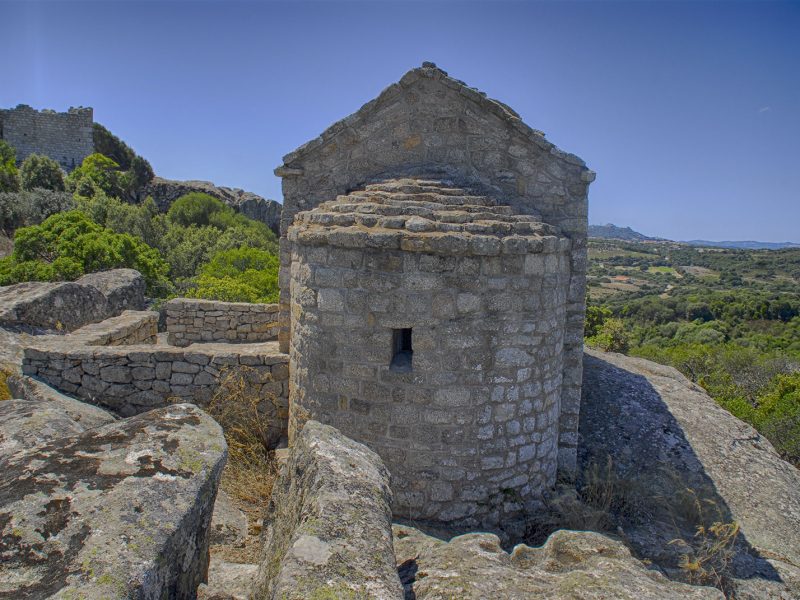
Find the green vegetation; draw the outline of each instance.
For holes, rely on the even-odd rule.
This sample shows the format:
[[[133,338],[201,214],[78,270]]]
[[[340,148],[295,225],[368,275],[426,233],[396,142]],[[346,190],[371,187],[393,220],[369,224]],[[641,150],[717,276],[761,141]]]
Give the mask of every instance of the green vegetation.
[[[59,165],[49,157],[36,154],[31,154],[23,161],[19,171],[22,190],[31,191],[35,189],[43,189],[55,191],[65,191],[64,175]]]
[[[94,222],[82,212],[75,210],[49,216],[42,224],[21,228],[16,231],[12,255],[0,260],[0,286],[24,281],[37,280],[73,280],[86,273],[115,268],[128,267],[140,271],[146,280],[150,294],[159,295],[170,289],[170,283],[167,278],[168,266],[156,250],[148,246],[139,238],[127,233],[117,233]]]
[[[589,301],[585,334],[590,346],[626,352],[673,366],[707,390],[724,408],[751,424],[772,442],[784,458],[800,465],[800,287],[800,249],[770,250],[736,250],[694,247],[670,242],[637,243],[608,240],[590,240]]]
[[[20,190],[20,183],[19,174],[16,165],[16,150],[5,141],[0,140],[0,192],[16,192]]]
[[[13,254],[0,261],[0,285],[33,280],[71,280],[93,271],[121,267],[135,268],[145,275],[149,294],[158,298],[175,295],[231,301],[272,302],[277,300],[277,239],[267,226],[237,213],[223,202],[206,194],[192,193],[177,199],[166,214],[161,214],[151,197],[139,203],[129,202],[153,176],[150,165],[104,128],[95,126],[95,143],[100,152],[88,156],[81,165],[65,178],[57,164],[48,158],[32,155],[22,165],[21,174],[16,172],[14,148],[0,144],[0,160],[15,183],[14,191],[0,192],[0,229],[9,234],[16,232]]]

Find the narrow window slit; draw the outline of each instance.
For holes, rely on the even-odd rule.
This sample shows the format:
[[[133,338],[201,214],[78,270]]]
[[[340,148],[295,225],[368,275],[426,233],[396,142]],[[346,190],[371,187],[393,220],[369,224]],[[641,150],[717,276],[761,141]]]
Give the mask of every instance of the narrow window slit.
[[[390,364],[390,369],[394,371],[407,372],[412,370],[413,349],[412,344],[412,328],[405,328],[401,329],[393,329],[393,334],[392,345],[393,351],[392,360]]]

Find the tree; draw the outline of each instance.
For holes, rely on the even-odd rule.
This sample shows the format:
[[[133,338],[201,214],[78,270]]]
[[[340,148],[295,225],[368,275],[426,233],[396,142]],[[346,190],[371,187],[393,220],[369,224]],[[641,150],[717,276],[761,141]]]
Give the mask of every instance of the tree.
[[[207,194],[196,192],[192,192],[177,199],[170,207],[167,213],[168,218],[172,223],[186,227],[191,225],[204,226],[209,225],[212,217],[216,213],[228,213],[233,214],[233,210],[221,201]]]
[[[30,154],[23,162],[19,170],[22,189],[29,191],[38,188],[56,191],[64,191],[65,187],[63,172],[57,162],[46,156],[35,154]]]
[[[16,165],[16,149],[4,141],[0,139],[0,192],[18,192],[20,189],[20,183],[18,171]]]
[[[67,189],[81,196],[88,197],[92,196],[99,190],[110,196],[118,198],[122,196],[123,190],[120,179],[119,163],[99,153],[95,153],[86,157],[80,166],[70,173],[66,179]]]
[[[127,170],[131,168],[132,162],[136,156],[135,152],[124,142],[99,123],[93,123],[93,140],[95,151],[107,157],[112,160],[123,170]]]
[[[10,192],[0,193],[0,229],[10,233],[22,226],[39,224],[52,214],[72,209],[74,205],[73,197],[70,193],[53,191],[46,189],[37,188],[30,191]]]
[[[608,318],[604,322],[595,336],[587,339],[587,341],[590,345],[601,349],[608,352],[626,353],[629,349],[630,341],[622,320],[617,318]]]

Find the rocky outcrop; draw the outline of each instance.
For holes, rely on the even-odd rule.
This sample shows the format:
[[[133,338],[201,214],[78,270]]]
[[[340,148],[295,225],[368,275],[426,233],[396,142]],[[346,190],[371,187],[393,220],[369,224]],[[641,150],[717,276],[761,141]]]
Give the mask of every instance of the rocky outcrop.
[[[91,273],[82,277],[75,282],[80,285],[91,286],[102,292],[106,300],[106,311],[108,316],[116,316],[127,310],[143,310],[145,306],[145,298],[146,284],[141,274],[133,269],[122,268],[99,272]]]
[[[209,529],[218,482],[226,457],[226,444],[219,425],[194,405],[179,404],[81,432],[59,428],[30,446],[10,448],[0,455],[0,597],[15,598],[152,599],[163,598],[194,599],[198,585],[205,580],[208,564]],[[16,401],[3,417],[3,431],[11,420],[22,425],[27,418]],[[53,406],[53,415],[63,420],[65,413]],[[29,412],[40,409],[36,403]]]
[[[236,188],[217,186],[210,182],[193,180],[185,181],[178,181],[155,177],[143,190],[139,195],[143,199],[150,195],[160,210],[165,213],[174,201],[185,194],[196,192],[208,194],[220,200],[248,217],[263,222],[278,234],[281,215],[282,205],[274,200],[265,199],[253,193]]]
[[[0,326],[18,327],[29,330],[43,329],[71,331],[90,323],[95,323],[116,315],[127,309],[140,310],[145,306],[145,282],[140,273],[131,269],[119,269],[87,275],[73,282],[26,282],[0,288]]]
[[[391,495],[388,472],[379,457],[366,447],[345,437],[332,427],[309,421],[297,439],[286,464],[274,486],[273,493],[264,521],[264,545],[253,599],[298,600],[312,598],[368,598],[376,600],[400,599],[403,594],[395,566],[391,532]]]
[[[663,599],[688,600],[723,599],[723,595],[715,588],[697,587],[670,581],[659,573],[648,569],[630,553],[623,543],[598,533],[561,530],[551,535],[543,547],[535,548],[520,544],[509,554],[502,549],[497,536],[486,533],[475,533],[458,536],[447,542],[428,536],[410,526],[394,525],[394,534],[398,568],[405,587],[407,600],[443,600],[451,598],[462,600],[481,600],[489,598],[520,600],[535,598],[582,600],[614,599],[618,600]]]
[[[249,594],[253,581],[257,574],[258,565],[221,561],[212,556],[209,568],[208,582],[198,588],[198,600],[249,600]]]
[[[686,545],[671,543],[676,537],[695,544],[697,525],[710,525],[714,522],[738,523],[741,529],[724,582],[738,598],[800,598],[800,471],[781,459],[766,439],[722,408],[700,388],[683,377],[677,370],[641,359],[587,350],[584,362],[584,392],[581,406],[579,460],[585,472],[592,464],[607,465],[609,460],[620,489],[628,488],[621,500],[630,508],[615,517],[628,545],[640,556],[649,558],[669,572],[676,572],[680,554],[687,551]]]

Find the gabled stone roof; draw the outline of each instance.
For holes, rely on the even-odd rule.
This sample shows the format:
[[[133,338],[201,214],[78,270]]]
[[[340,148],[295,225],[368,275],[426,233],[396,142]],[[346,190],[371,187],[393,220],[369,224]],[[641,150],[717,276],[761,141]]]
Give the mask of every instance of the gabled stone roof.
[[[525,254],[566,250],[569,242],[556,227],[542,222],[539,215],[517,215],[512,207],[498,204],[494,199],[456,186],[447,181],[417,178],[400,178],[368,184],[365,188],[323,203],[312,210],[298,213],[288,234],[289,239],[307,245],[326,245],[355,248],[401,249],[405,251],[460,255],[476,255]]]
[[[451,77],[444,71],[431,62],[423,62],[421,67],[410,70],[397,82],[384,89],[376,98],[362,106],[358,111],[328,127],[322,134],[283,157],[284,164],[275,169],[275,174],[279,176],[291,175],[297,161],[307,156],[346,129],[353,127],[370,118],[373,111],[393,98],[403,90],[414,86],[423,79],[435,80],[472,101],[482,109],[497,116],[515,129],[532,143],[570,164],[585,166],[584,161],[575,155],[564,152],[545,139],[545,133],[530,127],[522,121],[518,113],[502,102],[490,98],[483,92],[468,86],[464,82]]]

